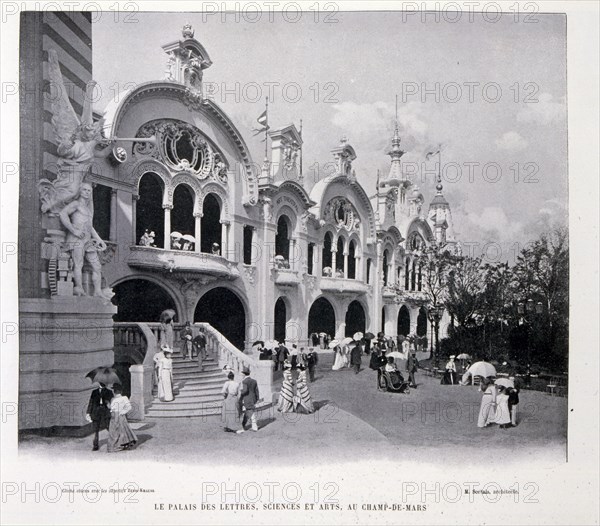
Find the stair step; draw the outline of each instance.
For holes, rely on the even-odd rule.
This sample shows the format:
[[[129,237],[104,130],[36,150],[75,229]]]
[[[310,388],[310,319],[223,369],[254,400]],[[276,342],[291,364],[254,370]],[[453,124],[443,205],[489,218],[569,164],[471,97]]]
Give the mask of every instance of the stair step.
[[[191,411],[187,410],[182,410],[174,411],[168,414],[149,411],[146,416],[149,418],[156,418],[160,419],[165,418],[178,418],[201,417],[216,416],[221,415],[221,408],[216,409],[199,410],[195,410]]]
[[[226,377],[221,370],[207,371],[197,371],[181,372],[177,372],[177,374],[174,374],[174,378],[178,380],[188,379],[195,378],[218,378],[225,382]]]
[[[183,398],[178,396],[171,402],[154,401],[150,407],[151,409],[170,410],[174,408],[193,408],[216,407],[221,407],[223,400],[222,396],[212,396]]]
[[[223,380],[219,378],[212,379],[210,378],[201,378],[191,380],[187,380],[175,381],[175,383],[180,389],[193,390],[200,390],[217,388],[220,390],[223,384]]]

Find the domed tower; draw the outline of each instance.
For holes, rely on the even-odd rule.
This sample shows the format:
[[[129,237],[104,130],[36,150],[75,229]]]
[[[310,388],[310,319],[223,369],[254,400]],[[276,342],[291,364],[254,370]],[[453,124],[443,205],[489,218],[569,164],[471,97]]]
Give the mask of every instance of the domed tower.
[[[450,205],[442,193],[443,187],[441,180],[441,163],[436,182],[436,193],[429,206],[428,221],[433,231],[436,242],[440,245],[444,245],[455,242],[452,218]]]

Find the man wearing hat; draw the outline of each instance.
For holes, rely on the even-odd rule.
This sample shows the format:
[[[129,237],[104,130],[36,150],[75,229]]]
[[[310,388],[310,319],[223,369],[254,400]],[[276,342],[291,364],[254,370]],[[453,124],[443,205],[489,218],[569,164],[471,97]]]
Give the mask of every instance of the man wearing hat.
[[[276,351],[275,360],[275,371],[277,371],[279,367],[283,371],[283,365],[289,355],[289,350],[285,346],[283,341],[278,343],[279,345]]]
[[[86,413],[86,420],[92,423],[94,433],[93,446],[93,451],[99,451],[99,432],[103,429],[108,429],[110,421],[110,402],[113,398],[113,394],[111,390],[107,388],[105,384],[99,383],[97,388],[92,391]]]
[[[250,369],[245,365],[242,370],[244,377],[240,385],[239,404],[239,408],[240,414],[243,413],[242,428],[236,432],[241,435],[245,430],[245,424],[249,418],[251,422],[251,427],[254,432],[258,431],[257,418],[255,411],[256,404],[259,399],[259,391],[257,381],[250,377]]]
[[[418,369],[419,364],[416,356],[416,352],[413,347],[409,353],[407,363],[408,379],[409,383],[409,387],[413,388],[417,388],[417,382],[416,384],[415,374]]]

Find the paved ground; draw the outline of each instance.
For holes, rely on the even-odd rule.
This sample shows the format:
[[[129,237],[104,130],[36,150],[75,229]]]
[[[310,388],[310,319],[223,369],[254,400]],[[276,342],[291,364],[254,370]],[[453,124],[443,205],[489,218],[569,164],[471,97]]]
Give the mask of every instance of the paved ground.
[[[481,395],[476,387],[442,386],[437,379],[417,375],[419,386],[406,395],[376,391],[376,372],[366,368],[357,375],[351,370],[331,371],[331,355],[322,358],[315,383],[311,385],[311,394],[319,410],[314,415],[280,414],[271,407],[260,412],[258,433],[249,431],[241,435],[223,432],[219,417],[161,419],[133,425],[140,441],[135,450],[109,455],[105,452],[106,432],[101,437],[101,451],[91,453],[91,438],[46,438],[35,436],[24,437],[21,442],[21,454],[48,454],[48,450],[74,458],[97,458],[121,460],[123,455],[139,459],[151,459],[173,463],[225,458],[232,462],[280,463],[282,457],[313,463],[328,461],[353,461],[358,453],[361,460],[392,457],[398,460],[417,460],[463,464],[480,460],[503,463],[513,460],[561,461],[565,459],[567,410],[566,399],[532,391],[524,391],[521,396],[519,427],[504,430],[494,426],[480,430],[476,425]]]

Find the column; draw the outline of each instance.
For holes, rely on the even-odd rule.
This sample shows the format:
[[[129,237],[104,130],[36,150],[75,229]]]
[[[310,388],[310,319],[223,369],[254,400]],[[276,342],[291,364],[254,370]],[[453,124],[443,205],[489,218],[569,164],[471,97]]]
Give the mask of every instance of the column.
[[[222,226],[221,241],[221,256],[227,258],[228,258],[229,248],[229,221],[225,221],[221,221]]]
[[[110,220],[109,239],[111,241],[116,242],[117,238],[117,189],[112,187],[111,192]]]
[[[332,247],[331,254],[332,252],[332,277],[335,277],[336,273],[337,262],[336,259],[337,254],[337,250]]]
[[[195,215],[194,213],[195,223],[195,245],[194,250],[196,253],[200,253],[201,245],[201,223],[202,213],[196,213]]]
[[[348,252],[344,252],[343,255],[344,259],[343,268],[344,274],[344,278],[348,279]]]
[[[356,279],[360,281],[365,281],[364,278],[365,269],[363,267],[363,259],[360,255],[355,255],[355,271]]]
[[[136,222],[137,208],[137,202],[139,199],[139,195],[132,194],[132,198],[131,209],[132,216],[131,220],[132,226],[132,242],[134,246],[139,242],[136,238],[137,226]]]
[[[171,212],[173,205],[167,204],[163,205],[164,213],[164,249],[167,250],[171,249],[170,237],[171,229]]]
[[[295,269],[295,240],[291,237],[288,242],[288,262],[291,270]]]

